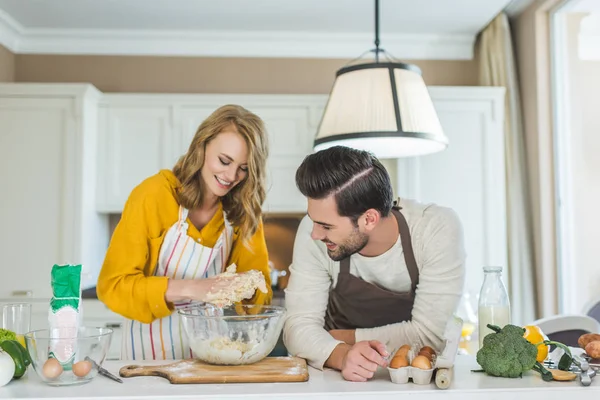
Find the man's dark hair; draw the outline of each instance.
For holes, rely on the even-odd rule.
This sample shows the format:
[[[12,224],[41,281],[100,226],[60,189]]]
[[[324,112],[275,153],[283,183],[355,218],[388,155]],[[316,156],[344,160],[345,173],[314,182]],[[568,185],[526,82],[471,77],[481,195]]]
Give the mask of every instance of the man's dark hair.
[[[296,172],[296,184],[301,193],[308,198],[317,199],[322,199],[334,193],[339,215],[351,218],[354,224],[367,209],[377,209],[383,217],[387,217],[393,205],[393,193],[389,176],[386,170],[379,160],[371,153],[342,146],[335,146],[307,156]]]

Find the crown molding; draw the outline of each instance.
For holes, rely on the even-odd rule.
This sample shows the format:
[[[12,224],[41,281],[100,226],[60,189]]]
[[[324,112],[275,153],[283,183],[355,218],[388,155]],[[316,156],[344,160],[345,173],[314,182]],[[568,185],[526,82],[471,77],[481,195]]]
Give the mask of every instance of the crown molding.
[[[207,31],[91,30],[27,29],[23,27],[9,15],[0,10],[0,42],[15,54],[104,55],[227,57],[330,58],[353,59],[373,47],[371,33],[354,33],[344,34],[325,32],[291,32]],[[384,34],[382,38],[383,48],[396,58],[400,59],[433,60],[467,60],[473,58],[474,36],[461,34],[452,35],[432,34]]]

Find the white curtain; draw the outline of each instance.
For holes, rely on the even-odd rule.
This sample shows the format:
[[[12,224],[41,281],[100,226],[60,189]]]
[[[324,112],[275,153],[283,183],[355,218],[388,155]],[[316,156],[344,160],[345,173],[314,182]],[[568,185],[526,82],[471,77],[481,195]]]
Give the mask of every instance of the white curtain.
[[[480,67],[479,83],[483,86],[502,86],[506,88],[505,133],[505,150],[507,199],[508,279],[513,323],[521,326],[536,320],[537,302],[533,240],[533,235],[525,156],[526,154],[519,86],[509,23],[507,15],[501,12],[480,34],[477,45]]]

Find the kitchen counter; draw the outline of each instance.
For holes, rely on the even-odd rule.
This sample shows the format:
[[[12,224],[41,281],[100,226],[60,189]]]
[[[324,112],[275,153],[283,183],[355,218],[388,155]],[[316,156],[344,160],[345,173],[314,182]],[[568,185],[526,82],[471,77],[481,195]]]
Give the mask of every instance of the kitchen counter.
[[[600,378],[595,378],[590,387],[584,387],[578,382],[543,382],[538,374],[530,372],[520,379],[494,378],[470,370],[479,368],[473,356],[457,356],[452,386],[446,390],[437,389],[434,384],[419,386],[412,384],[398,385],[390,382],[387,370],[380,369],[373,379],[365,383],[348,382],[342,379],[339,372],[330,370],[322,371],[311,369],[309,381],[304,383],[171,385],[166,379],[158,377],[144,377],[124,378],[124,384],[116,383],[100,375],[91,382],[83,385],[67,387],[50,387],[41,382],[33,370],[29,370],[27,376],[0,389],[0,398],[59,399],[139,399],[143,398],[180,400],[187,399],[237,399],[249,397],[256,398],[292,399],[297,400],[305,398],[320,399],[342,398],[347,399],[397,399],[403,395],[410,395],[412,399],[475,400],[485,396],[485,400],[529,400],[534,397],[546,400],[564,400],[567,396],[571,398],[600,398]],[[132,363],[121,361],[117,362],[106,362],[104,366],[117,376],[120,367]],[[166,363],[162,361],[141,363],[146,365]]]

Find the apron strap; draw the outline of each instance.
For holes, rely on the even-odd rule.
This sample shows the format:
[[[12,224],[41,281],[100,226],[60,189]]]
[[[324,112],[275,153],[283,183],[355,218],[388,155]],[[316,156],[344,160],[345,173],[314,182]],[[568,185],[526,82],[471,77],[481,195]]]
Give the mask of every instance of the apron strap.
[[[406,219],[400,211],[399,201],[395,201],[392,210],[392,212],[397,220],[402,247],[405,261],[411,280],[411,292],[414,293],[419,282],[419,273],[417,263],[414,254],[410,232]],[[350,272],[350,257],[347,257],[340,261],[340,274],[348,275]]]
[[[350,257],[346,257],[340,261],[340,270],[339,274],[342,275],[348,275],[350,270]]]
[[[419,273],[418,268],[414,254],[410,232],[407,222],[404,216],[400,211],[401,207],[396,202],[392,210],[392,212],[396,218],[398,225],[405,262],[411,279],[411,290],[414,294],[419,281]]]
[[[179,206],[178,221],[178,226],[180,229],[182,225],[186,224],[186,222],[188,215],[189,210],[185,208],[181,205]]]

